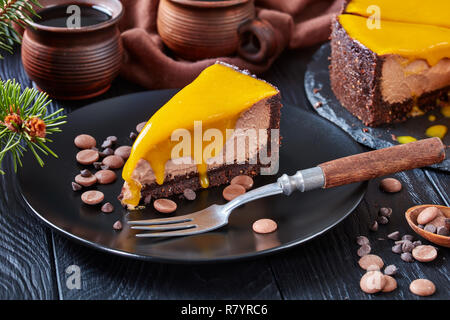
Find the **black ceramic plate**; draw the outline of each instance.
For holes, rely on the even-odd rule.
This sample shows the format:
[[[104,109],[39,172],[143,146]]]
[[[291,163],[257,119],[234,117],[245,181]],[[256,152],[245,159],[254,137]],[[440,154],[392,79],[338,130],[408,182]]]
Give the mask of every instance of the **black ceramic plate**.
[[[450,120],[444,117],[439,110],[430,111],[427,115],[409,119],[405,122],[373,128],[366,128],[363,123],[347,111],[340,103],[335,96],[331,88],[328,65],[330,63],[328,59],[331,52],[330,44],[329,42],[322,45],[317,51],[308,65],[305,74],[305,92],[312,106],[319,102],[321,103],[321,107],[315,109],[318,114],[339,126],[358,142],[371,148],[378,149],[388,147],[399,144],[393,139],[393,135],[398,136],[412,136],[418,139],[426,138],[425,131],[429,126],[440,124],[450,127]],[[450,172],[450,157],[447,153],[447,157],[442,163],[429,166],[446,172]],[[450,132],[443,139],[444,144],[450,145]],[[432,122],[428,120],[428,115],[434,115],[437,119]]]
[[[328,190],[320,190],[304,193],[297,192],[288,197],[282,195],[258,200],[235,210],[230,219],[229,225],[216,231],[194,236],[165,239],[144,239],[135,237],[135,231],[128,228],[125,222],[126,218],[141,218],[162,217],[151,207],[139,213],[128,214],[120,205],[116,198],[120,191],[122,183],[121,179],[110,185],[96,187],[105,194],[105,200],[114,204],[115,212],[108,214],[102,213],[99,208],[85,205],[80,201],[80,192],[73,192],[70,183],[81,168],[75,161],[77,150],[73,143],[74,137],[81,133],[92,134],[100,144],[108,135],[117,135],[120,145],[131,145],[128,135],[138,123],[147,119],[174,94],[174,89],[134,94],[107,100],[84,107],[70,114],[61,134],[55,135],[52,147],[59,155],[59,159],[47,158],[45,168],[40,168],[29,153],[24,160],[24,166],[18,174],[23,196],[34,213],[51,227],[84,244],[115,254],[141,259],[170,262],[205,262],[231,260],[257,256],[281,250],[304,242],[328,230],[346,217],[358,205],[364,194],[367,184],[359,183]],[[346,134],[326,120],[291,106],[286,106],[282,108],[281,131],[283,138],[280,154],[280,170],[278,176],[262,176],[255,178],[255,187],[274,182],[282,173],[294,174],[298,169],[307,168],[328,160],[361,152],[361,148]],[[191,202],[172,197],[179,204],[175,215],[182,215],[202,209],[214,203],[224,203],[222,196],[223,186],[199,192],[195,201]],[[257,235],[252,230],[252,223],[259,218],[271,218],[278,222],[278,231],[267,235]],[[123,220],[125,228],[120,232],[114,231],[111,226],[117,220]]]

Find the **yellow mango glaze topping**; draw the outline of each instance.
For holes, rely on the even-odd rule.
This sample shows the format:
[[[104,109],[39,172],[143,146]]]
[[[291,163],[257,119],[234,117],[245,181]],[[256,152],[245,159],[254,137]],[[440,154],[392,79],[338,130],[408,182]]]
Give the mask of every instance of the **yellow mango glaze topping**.
[[[431,25],[397,22],[382,20],[380,22],[380,28],[369,28],[367,25],[368,18],[349,14],[343,14],[339,16],[339,21],[350,37],[358,41],[365,46],[379,55],[396,54],[405,58],[411,61],[418,59],[425,59],[431,67],[444,58],[450,58],[450,28],[439,27]]]
[[[431,1],[417,0],[353,0],[346,7],[345,12],[367,17],[373,16],[379,13],[379,17],[384,21],[388,20],[391,21],[406,22],[418,24],[426,24],[444,27],[450,27],[450,0],[433,0]]]
[[[195,80],[180,91],[150,118],[138,136],[132,147],[131,153],[123,169],[122,176],[130,188],[131,197],[122,201],[129,205],[138,206],[140,199],[141,184],[132,178],[132,174],[140,159],[144,159],[149,162],[158,184],[163,184],[165,177],[165,163],[172,158],[172,149],[180,141],[171,141],[172,133],[177,129],[187,129],[194,138],[194,121],[201,121],[203,132],[211,128],[219,129],[226,138],[226,129],[234,129],[237,120],[241,114],[257,102],[261,100],[278,94],[278,90],[270,84],[222,64],[218,63],[203,70]],[[192,143],[191,154],[183,154],[179,157],[190,156],[196,163],[202,188],[208,187],[207,166],[203,154],[205,143],[201,143],[201,153],[194,149],[196,143]]]

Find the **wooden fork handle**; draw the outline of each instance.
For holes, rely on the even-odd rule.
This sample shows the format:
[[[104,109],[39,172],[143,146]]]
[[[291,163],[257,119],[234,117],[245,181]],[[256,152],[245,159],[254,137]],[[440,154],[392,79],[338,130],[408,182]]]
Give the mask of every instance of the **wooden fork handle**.
[[[323,172],[325,180],[324,188],[329,188],[367,180],[401,171],[417,168],[441,162],[445,159],[445,146],[439,138],[429,138],[414,142],[346,157],[323,163],[319,165]]]

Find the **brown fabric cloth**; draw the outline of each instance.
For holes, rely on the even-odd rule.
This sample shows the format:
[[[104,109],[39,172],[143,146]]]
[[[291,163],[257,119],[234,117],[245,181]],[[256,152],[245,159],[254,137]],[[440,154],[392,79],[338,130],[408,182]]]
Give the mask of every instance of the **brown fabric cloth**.
[[[274,29],[277,42],[277,53],[267,61],[258,65],[250,63],[237,56],[208,59],[194,62],[177,60],[165,54],[163,50],[163,44],[156,30],[156,17],[159,0],[122,0],[125,10],[120,26],[125,53],[121,75],[127,79],[150,89],[169,88],[180,88],[192,81],[203,69],[219,60],[232,64],[257,74],[267,70],[279,54],[286,48],[298,48],[310,46],[327,40],[330,33],[330,25],[331,17],[341,9],[343,0],[255,0],[258,18],[268,21]]]

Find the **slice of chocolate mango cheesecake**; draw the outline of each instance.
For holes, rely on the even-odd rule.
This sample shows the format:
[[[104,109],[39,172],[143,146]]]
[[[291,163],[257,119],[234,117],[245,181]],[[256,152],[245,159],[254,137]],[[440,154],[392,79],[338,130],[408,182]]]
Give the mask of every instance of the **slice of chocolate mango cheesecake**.
[[[279,141],[278,131],[280,123],[281,98],[278,89],[272,85],[232,66],[221,63],[217,63],[203,70],[195,80],[180,91],[154,114],[148,121],[140,133],[132,147],[131,153],[124,167],[122,175],[125,182],[118,200],[131,209],[143,203],[148,204],[150,200],[182,193],[186,189],[194,190],[216,186],[227,183],[234,177],[242,174],[252,176],[259,174],[261,169],[268,165],[267,159],[276,154]],[[261,162],[261,151],[266,158]]]
[[[403,7],[399,1],[373,0],[357,0],[349,2],[344,9],[344,13],[336,17],[332,24],[330,79],[333,91],[343,106],[366,125],[373,126],[403,121],[410,117],[422,114],[436,107],[439,102],[448,101],[450,88],[450,21],[448,17],[449,2],[438,0],[432,5],[414,0]],[[378,7],[380,20],[375,21],[376,16],[370,16],[370,6]]]

